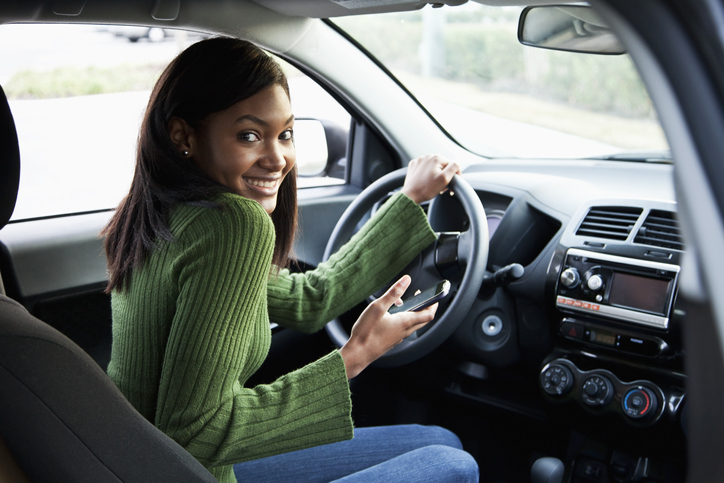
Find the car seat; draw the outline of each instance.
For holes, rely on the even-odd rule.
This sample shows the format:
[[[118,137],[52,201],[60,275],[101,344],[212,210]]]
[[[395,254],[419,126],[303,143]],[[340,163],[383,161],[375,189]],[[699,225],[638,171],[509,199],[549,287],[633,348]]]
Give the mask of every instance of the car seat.
[[[76,344],[56,330],[33,316],[20,304],[4,295],[0,289],[0,476],[11,474],[22,480],[22,473],[33,482],[165,482],[215,482],[214,477],[195,459],[179,445],[155,427],[135,410],[100,367]],[[15,124],[4,92],[0,86],[0,230],[8,222],[15,206],[19,183],[20,157]]]

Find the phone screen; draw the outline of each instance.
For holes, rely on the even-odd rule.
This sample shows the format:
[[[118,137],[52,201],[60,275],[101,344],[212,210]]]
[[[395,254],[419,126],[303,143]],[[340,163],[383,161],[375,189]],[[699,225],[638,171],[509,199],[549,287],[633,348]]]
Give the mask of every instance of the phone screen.
[[[388,310],[391,314],[408,311],[419,311],[439,301],[449,294],[450,287],[450,283],[448,280],[444,280],[431,287],[405,300],[402,305],[397,306],[393,306]]]

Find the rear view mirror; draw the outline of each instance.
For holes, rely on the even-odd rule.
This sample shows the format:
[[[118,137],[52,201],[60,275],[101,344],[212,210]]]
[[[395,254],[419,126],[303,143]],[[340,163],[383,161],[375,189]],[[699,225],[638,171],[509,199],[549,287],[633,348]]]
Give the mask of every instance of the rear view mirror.
[[[540,6],[528,7],[523,10],[520,17],[518,31],[518,40],[524,45],[555,50],[584,53],[607,54],[612,55],[625,53],[625,49],[619,39],[591,6],[558,5],[560,6]]]

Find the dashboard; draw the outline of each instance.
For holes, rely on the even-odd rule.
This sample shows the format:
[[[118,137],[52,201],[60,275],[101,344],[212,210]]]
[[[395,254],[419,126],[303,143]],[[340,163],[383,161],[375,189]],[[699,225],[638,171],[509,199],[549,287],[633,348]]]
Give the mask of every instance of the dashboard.
[[[683,472],[686,452],[686,380],[681,331],[687,311],[677,296],[678,282],[687,269],[681,264],[685,246],[678,231],[672,165],[590,160],[538,160],[500,159],[471,165],[462,173],[484,205],[490,235],[487,271],[492,274],[517,263],[524,270],[493,290],[481,290],[466,317],[434,354],[409,368],[411,375],[424,374],[424,388],[472,402],[473,413],[488,414],[480,404],[493,406],[546,430],[546,438],[557,441],[569,433],[576,468],[591,468],[620,454],[633,455],[632,467],[649,462],[672,463],[675,474]],[[42,318],[71,336],[103,366],[109,361],[110,317],[107,296],[98,293],[107,277],[98,233],[111,213],[92,213],[73,216],[6,225],[0,237],[0,268],[11,292]],[[310,265],[318,264],[334,225],[355,195],[338,186],[299,191],[300,216],[305,235],[296,252]],[[439,196],[427,209],[434,231],[465,231],[468,220],[455,196]],[[611,456],[582,451],[579,441],[624,451]],[[69,326],[67,312],[82,300],[84,324]]]
[[[490,238],[487,270],[491,273],[516,263],[524,268],[524,273],[496,290],[479,294],[466,318],[440,349],[454,355],[458,369],[478,384],[468,387],[450,384],[446,391],[503,406],[534,417],[565,421],[579,431],[593,425],[596,435],[609,426],[633,431],[632,437],[651,438],[651,430],[679,441],[685,417],[686,383],[681,335],[685,309],[677,298],[678,279],[685,270],[681,265],[684,245],[678,232],[672,165],[590,160],[504,160],[491,160],[468,167],[462,174],[479,195],[487,214]],[[109,212],[12,224],[3,229],[3,273],[15,273],[15,290],[30,307],[45,297],[96,289],[105,282],[105,266],[97,233],[107,220]],[[306,233],[327,233],[353,196],[331,197],[336,202],[318,203],[306,199],[312,191],[300,190],[300,208]],[[429,208],[429,220],[436,231],[464,231],[468,222],[455,196],[441,196]],[[483,390],[493,378],[485,376],[502,370],[513,391],[488,397]],[[321,257],[327,238],[309,236],[305,241],[319,238],[319,248],[308,243],[302,253],[312,260]],[[517,378],[515,372],[522,367],[526,377]],[[63,267],[73,265],[72,273]]]
[[[681,328],[686,311],[676,297],[685,245],[678,228],[671,165],[592,161],[512,161],[506,165],[471,167],[463,174],[478,194],[486,210],[490,232],[488,271],[492,273],[514,263],[524,266],[524,274],[493,293],[482,294],[447,345],[448,350],[465,363],[470,375],[506,370],[523,365],[536,376],[535,384],[545,417],[561,418],[576,429],[614,427],[649,437],[654,433],[681,440],[686,393]],[[430,220],[436,230],[464,230],[468,220],[451,206],[431,208]]]

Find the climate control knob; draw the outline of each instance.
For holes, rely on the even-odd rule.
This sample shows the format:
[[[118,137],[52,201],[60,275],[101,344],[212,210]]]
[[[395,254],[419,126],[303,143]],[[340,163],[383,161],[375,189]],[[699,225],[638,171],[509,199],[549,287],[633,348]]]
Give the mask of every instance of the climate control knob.
[[[588,378],[584,381],[581,392],[581,397],[584,403],[590,406],[603,406],[608,404],[613,397],[613,386],[609,379],[605,377],[596,375]]]
[[[547,394],[555,396],[562,396],[569,392],[573,385],[573,376],[570,370],[562,364],[554,364],[549,366],[541,373],[540,382],[543,389]]]
[[[621,402],[624,413],[629,417],[635,419],[639,419],[656,414],[658,406],[658,399],[654,392],[648,388],[643,386],[638,386],[628,390],[624,395]]]
[[[580,276],[578,270],[575,268],[571,267],[566,269],[561,273],[560,278],[561,284],[567,288],[575,288],[579,284],[580,280]]]

